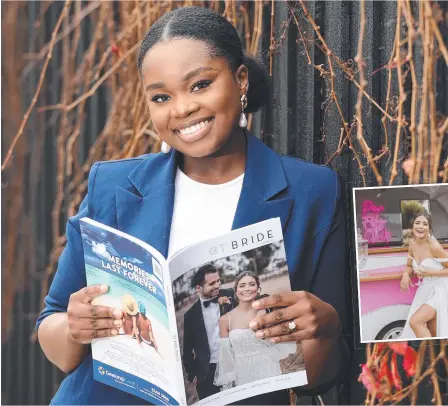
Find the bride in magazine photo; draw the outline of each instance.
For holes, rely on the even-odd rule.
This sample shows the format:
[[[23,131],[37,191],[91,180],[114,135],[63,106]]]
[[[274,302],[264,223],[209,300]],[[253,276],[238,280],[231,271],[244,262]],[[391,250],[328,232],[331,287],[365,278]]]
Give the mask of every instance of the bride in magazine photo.
[[[268,340],[263,340],[261,333],[255,333],[249,326],[250,320],[262,315],[266,314],[266,310],[255,310],[252,303],[261,298],[261,292],[260,279],[257,274],[251,271],[242,271],[236,278],[234,284],[236,307],[231,311],[220,317],[219,321],[220,335],[220,351],[215,378],[215,385],[220,386],[224,389],[252,382],[261,379],[282,375],[281,360],[285,360],[287,356],[295,354],[296,348],[295,344],[283,345],[275,344]],[[303,358],[301,358],[301,369],[304,369]]]
[[[246,397],[256,394],[255,390],[263,382],[268,388],[268,381],[274,382],[281,376],[299,380],[302,379],[296,374],[306,370],[301,345],[293,342],[285,343],[276,343],[268,338],[263,338],[263,331],[256,331],[250,322],[273,312],[276,308],[256,309],[255,304],[276,294],[290,290],[290,286],[283,242],[281,241],[215,260],[192,269],[173,281],[174,300],[185,375],[185,388],[188,405],[201,401],[205,404],[221,404],[228,398],[231,388],[240,387],[239,393],[246,393]],[[284,332],[289,333],[294,327],[291,322]],[[270,392],[266,396],[273,398]]]
[[[448,337],[448,254],[436,239],[432,237],[432,217],[427,213],[419,213],[411,220],[412,236],[409,243],[409,250],[407,264],[400,283],[401,290],[407,293],[411,284],[411,276],[413,272],[419,277],[418,287],[410,309],[408,317],[400,338],[407,339],[439,337],[444,338]]]

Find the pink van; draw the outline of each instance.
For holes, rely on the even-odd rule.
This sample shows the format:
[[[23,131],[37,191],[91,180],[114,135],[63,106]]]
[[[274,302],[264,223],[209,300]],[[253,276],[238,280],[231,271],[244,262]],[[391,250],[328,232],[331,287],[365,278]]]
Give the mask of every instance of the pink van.
[[[389,248],[369,248],[368,253],[368,259],[363,269],[359,271],[359,297],[361,332],[361,341],[366,342],[376,340],[391,340],[399,338],[406,321],[417,287],[417,278],[413,279],[414,286],[406,293],[400,291],[400,281],[405,266],[408,253],[405,247]],[[444,249],[448,248],[445,244]]]

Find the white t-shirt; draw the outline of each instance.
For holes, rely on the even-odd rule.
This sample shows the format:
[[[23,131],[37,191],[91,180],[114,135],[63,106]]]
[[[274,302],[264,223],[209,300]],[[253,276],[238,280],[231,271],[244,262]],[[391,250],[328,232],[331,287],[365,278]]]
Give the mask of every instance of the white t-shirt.
[[[234,218],[243,183],[244,174],[224,184],[212,185],[198,182],[190,178],[179,169],[177,169],[175,184],[175,195],[169,246],[169,256],[188,245],[220,235],[231,231]]]

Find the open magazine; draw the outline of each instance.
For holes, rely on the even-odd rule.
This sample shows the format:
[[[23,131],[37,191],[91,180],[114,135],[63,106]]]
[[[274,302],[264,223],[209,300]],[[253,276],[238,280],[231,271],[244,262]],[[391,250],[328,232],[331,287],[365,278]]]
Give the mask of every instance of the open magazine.
[[[94,379],[156,404],[178,405],[207,404],[227,404],[260,394],[308,384],[300,343],[273,344],[270,340],[257,339],[248,324],[257,314],[251,303],[261,297],[291,290],[280,219],[275,218],[232,231],[224,235],[194,244],[174,254],[167,259],[151,246],[127,234],[87,218],[82,218],[81,223],[87,279],[87,284],[108,284],[109,292],[94,299],[93,303],[123,309],[123,324],[117,336],[93,340],[92,345]]]

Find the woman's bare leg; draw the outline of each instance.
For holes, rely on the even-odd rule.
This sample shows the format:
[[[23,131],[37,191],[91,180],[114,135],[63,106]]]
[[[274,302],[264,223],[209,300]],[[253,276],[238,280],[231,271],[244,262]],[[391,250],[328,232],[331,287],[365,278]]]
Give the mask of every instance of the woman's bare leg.
[[[437,313],[436,311],[436,315],[434,318],[427,322],[427,326],[430,332],[432,337],[436,337],[437,335]]]
[[[417,338],[424,338],[433,337],[428,325],[429,322],[436,319],[436,310],[432,307],[424,303],[412,316],[410,322],[410,326]]]

